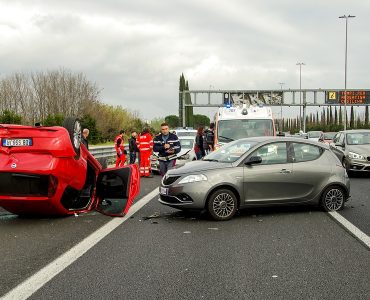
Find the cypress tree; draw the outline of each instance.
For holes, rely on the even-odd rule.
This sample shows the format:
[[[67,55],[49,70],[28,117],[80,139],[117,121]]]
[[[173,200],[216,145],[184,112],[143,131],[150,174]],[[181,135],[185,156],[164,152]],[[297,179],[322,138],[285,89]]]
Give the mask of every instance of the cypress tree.
[[[369,106],[366,106],[365,109],[365,121],[364,125],[366,125],[363,127],[368,128],[369,126]]]
[[[350,122],[349,126],[351,129],[354,128],[355,116],[354,112],[354,108],[355,107],[351,106],[350,118]]]
[[[194,125],[193,114],[193,107],[187,107],[185,108],[186,112],[186,126],[191,127],[195,126]],[[185,96],[185,104],[192,104],[191,97],[191,96],[188,92]],[[186,79],[185,86],[185,90],[188,91],[189,91],[189,85],[187,80]]]
[[[334,124],[337,125],[338,124],[338,120],[337,107],[333,108],[335,109],[334,114]]]
[[[339,125],[342,125],[343,121],[343,120],[342,105],[341,107],[340,105],[339,112]]]

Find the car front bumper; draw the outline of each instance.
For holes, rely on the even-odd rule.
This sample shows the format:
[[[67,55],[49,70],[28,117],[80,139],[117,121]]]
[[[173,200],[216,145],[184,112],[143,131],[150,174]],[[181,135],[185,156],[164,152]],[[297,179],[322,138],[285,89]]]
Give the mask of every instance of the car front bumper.
[[[347,160],[349,164],[349,171],[364,172],[370,172],[370,162],[369,160],[365,160],[351,159],[347,157]]]
[[[162,204],[173,207],[177,208],[186,209],[201,209],[205,208],[206,201],[211,185],[206,181],[199,181],[201,182],[196,182],[184,184],[174,184],[167,186],[162,184],[159,188],[159,197],[158,201]]]

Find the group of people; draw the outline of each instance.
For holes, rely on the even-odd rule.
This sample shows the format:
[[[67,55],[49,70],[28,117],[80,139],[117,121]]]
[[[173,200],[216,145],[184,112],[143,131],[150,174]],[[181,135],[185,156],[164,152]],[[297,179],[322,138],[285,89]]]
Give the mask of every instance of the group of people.
[[[129,147],[129,164],[135,164],[138,159],[140,174],[141,177],[152,177],[150,159],[153,151],[158,153],[158,159],[160,168],[160,172],[162,176],[170,169],[174,167],[177,156],[181,149],[181,145],[177,136],[174,132],[170,132],[169,127],[167,123],[161,123],[161,132],[153,138],[150,133],[148,128],[146,128],[139,134],[135,131],[131,131],[131,136],[128,141]],[[200,159],[210,152],[214,150],[214,124],[210,123],[210,128],[205,131],[203,127],[199,127],[197,133],[195,141],[195,152],[198,160]],[[126,162],[126,158],[127,152],[124,147],[124,138],[125,130],[122,129],[114,140],[114,146],[117,154],[115,167],[122,167]],[[87,138],[89,134],[89,130],[85,128],[82,132],[82,142],[88,150],[88,142]]]
[[[140,176],[145,177],[152,177],[151,170],[150,157],[153,151],[158,153],[158,157],[160,168],[160,172],[162,176],[170,169],[174,166],[177,157],[176,154],[180,152],[181,146],[177,136],[173,133],[169,133],[169,127],[167,123],[161,123],[161,133],[157,135],[153,138],[150,133],[148,128],[144,128],[144,129],[139,136],[136,131],[132,131],[129,141],[130,164],[134,164],[138,158],[140,172]],[[116,168],[124,165],[126,161],[126,156],[127,152],[124,148],[124,137],[125,131],[122,129],[115,139],[114,144],[117,155],[116,164]]]

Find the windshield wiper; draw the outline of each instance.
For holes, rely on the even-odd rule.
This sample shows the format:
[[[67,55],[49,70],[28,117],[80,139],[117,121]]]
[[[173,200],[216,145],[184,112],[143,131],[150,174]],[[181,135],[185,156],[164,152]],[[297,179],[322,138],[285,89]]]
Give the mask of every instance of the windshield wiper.
[[[223,136],[219,136],[219,138],[222,138],[230,141],[234,141],[234,139],[227,137]]]
[[[203,161],[209,161],[218,162],[218,160],[216,159],[209,159],[205,158],[207,159],[203,159]]]

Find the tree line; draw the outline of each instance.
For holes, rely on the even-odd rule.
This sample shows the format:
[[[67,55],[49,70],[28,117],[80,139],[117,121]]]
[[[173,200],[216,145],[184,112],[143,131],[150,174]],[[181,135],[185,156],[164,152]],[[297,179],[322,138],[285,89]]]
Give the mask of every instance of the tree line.
[[[306,131],[315,131],[315,130],[327,132],[336,132],[344,129],[344,108],[335,106],[334,107],[328,106],[330,107],[322,108],[321,112],[311,113],[306,116]],[[369,107],[365,106],[364,116],[362,113],[357,113],[355,107],[351,105],[350,113],[347,119],[347,129],[370,129],[369,116]],[[299,121],[299,117],[291,118],[283,119],[283,126],[282,131],[288,131],[291,133],[296,133],[300,130]],[[280,124],[281,119],[276,122]]]
[[[121,129],[125,129],[128,135],[131,130],[136,130],[140,132],[146,124],[140,119],[138,113],[129,111],[121,106],[114,106],[103,103],[100,97],[100,91],[97,85],[87,79],[83,73],[76,73],[63,69],[53,71],[26,73],[16,73],[0,80],[0,123],[8,123],[28,125],[33,125],[37,122],[47,126],[61,126],[65,117],[70,116],[79,117],[83,127],[89,128],[90,132],[89,140],[94,144],[113,140],[117,133]]]

